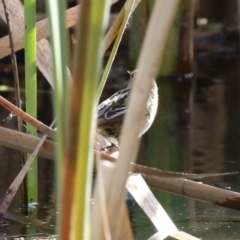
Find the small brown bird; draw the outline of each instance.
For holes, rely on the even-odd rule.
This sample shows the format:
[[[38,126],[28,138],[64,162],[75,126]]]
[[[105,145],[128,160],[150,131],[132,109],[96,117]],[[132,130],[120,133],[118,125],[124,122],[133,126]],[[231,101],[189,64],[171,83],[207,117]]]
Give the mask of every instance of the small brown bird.
[[[128,103],[133,81],[137,70],[130,72],[130,82],[126,88],[117,92],[113,95],[101,103],[97,108],[98,112],[98,132],[106,138],[112,143],[118,146],[118,142],[124,117],[127,110],[127,105]],[[156,115],[158,104],[158,89],[156,83],[154,79],[152,79],[152,87],[148,101],[146,107],[146,113],[144,119],[144,124],[140,133],[139,136],[143,134],[149,129],[153,122]]]

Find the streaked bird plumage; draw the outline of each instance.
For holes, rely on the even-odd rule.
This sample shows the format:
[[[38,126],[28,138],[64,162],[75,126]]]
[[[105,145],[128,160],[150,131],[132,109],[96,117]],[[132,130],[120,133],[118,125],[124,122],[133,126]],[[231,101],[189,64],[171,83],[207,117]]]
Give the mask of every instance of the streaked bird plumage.
[[[98,107],[98,130],[100,134],[101,134],[111,142],[118,145],[118,142],[124,117],[127,110],[127,105],[128,103],[133,81],[137,70],[130,73],[130,82],[126,88],[117,92],[107,99],[101,103]],[[149,129],[152,124],[156,114],[158,105],[158,89],[156,83],[154,79],[152,79],[152,87],[146,108],[146,113],[144,119],[144,123],[139,136],[143,134]]]

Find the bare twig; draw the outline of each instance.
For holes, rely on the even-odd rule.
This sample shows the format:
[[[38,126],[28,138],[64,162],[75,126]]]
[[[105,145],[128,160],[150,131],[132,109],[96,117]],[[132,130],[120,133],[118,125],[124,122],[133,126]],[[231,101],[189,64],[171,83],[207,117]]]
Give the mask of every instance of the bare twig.
[[[134,173],[139,173],[146,174],[150,176],[168,177],[171,178],[182,178],[190,180],[203,180],[211,178],[221,177],[226,176],[235,175],[239,174],[239,172],[235,172],[217,173],[210,173],[202,174],[186,173],[180,172],[164,171],[159,169],[148,167],[145,166],[132,163]]]
[[[39,131],[47,135],[53,139],[55,139],[55,131],[36,119],[31,116],[23,111],[19,108],[15,106],[11,103],[1,96],[0,97],[0,104],[7,109],[12,113],[13,113],[17,116],[22,119],[26,122],[37,128]]]
[[[179,178],[182,178],[192,180],[200,180],[217,177],[221,177],[226,176],[235,175],[239,174],[239,172],[235,172],[217,173],[211,173],[201,174],[187,173],[179,172],[165,171],[158,169],[137,164],[133,163],[130,164],[132,164],[132,168],[134,173],[139,173],[144,174],[148,176],[157,177]],[[110,161],[115,163],[117,162],[117,158],[108,155],[104,153],[100,153],[102,159]],[[94,153],[99,154],[99,153],[96,149]]]
[[[21,109],[21,103],[20,90],[18,73],[16,56],[14,48],[14,43],[12,34],[12,30],[9,13],[6,5],[5,0],[2,0],[5,13],[6,20],[9,37],[11,53],[11,57],[13,69],[14,81],[15,87],[15,91],[16,103],[17,107]],[[22,132],[23,132],[23,126],[22,119],[18,117],[17,116],[18,126],[18,130]]]

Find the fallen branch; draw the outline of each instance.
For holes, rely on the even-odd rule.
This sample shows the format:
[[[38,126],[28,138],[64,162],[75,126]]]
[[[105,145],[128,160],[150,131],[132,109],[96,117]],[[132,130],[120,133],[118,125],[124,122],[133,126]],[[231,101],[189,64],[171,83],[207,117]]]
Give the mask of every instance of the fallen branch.
[[[25,152],[29,153],[33,152],[36,146],[40,141],[41,139],[37,137],[32,136],[25,133],[23,133],[13,130],[2,127],[0,127],[0,145]],[[54,160],[54,156],[56,143],[52,141],[45,140],[38,154],[38,156],[53,160]]]
[[[176,173],[166,172],[156,169],[151,169],[144,167],[140,165],[132,164],[134,173],[141,173],[146,181],[150,186],[160,190],[166,191],[171,193],[189,197],[202,201],[233,209],[240,210],[240,193],[235,192],[214,187],[177,177],[179,174],[185,177],[189,177],[183,173]],[[32,152],[41,139],[36,137],[31,136],[27,134],[22,133],[12,130],[0,127],[0,145],[23,151],[30,153]],[[38,154],[39,156],[53,160],[54,160],[54,155],[56,143],[52,141],[45,140]],[[108,155],[99,152],[95,150],[95,153],[100,154],[101,158],[114,163],[117,159]],[[212,175],[211,177],[216,174],[203,174],[206,175]],[[222,174],[218,174],[215,176],[219,176]],[[177,175],[174,177],[175,173]],[[168,174],[168,177],[165,175]]]
[[[0,145],[22,151],[30,153],[34,150],[34,146],[40,141],[40,138],[31,136],[27,134],[18,132],[14,130],[8,129],[0,126]],[[200,180],[208,178],[227,176],[231,175],[235,175],[240,172],[221,173],[199,174],[193,174],[177,172],[165,171],[132,163],[133,171],[135,173],[140,173],[149,176],[153,176],[175,178],[182,178],[194,180]],[[56,144],[55,142],[46,140],[43,145],[38,154],[38,156],[46,158],[54,161],[54,153]],[[94,149],[95,154],[100,154],[101,158],[114,163],[118,160],[116,158],[100,152]]]
[[[17,176],[12,183],[6,192],[2,199],[0,203],[0,219],[1,221],[3,217],[11,203],[19,188],[23,180],[31,166],[36,156],[44,142],[47,136],[48,135],[44,135],[42,139],[40,141],[35,148],[33,152],[28,159],[25,164],[20,171]],[[52,125],[54,124],[53,122]]]
[[[156,177],[157,176],[142,175],[145,180],[151,187],[183,196],[210,203],[220,206],[237,210],[240,210],[240,193],[235,192],[218,188],[204,184],[196,182],[191,181],[186,179],[178,178]]]

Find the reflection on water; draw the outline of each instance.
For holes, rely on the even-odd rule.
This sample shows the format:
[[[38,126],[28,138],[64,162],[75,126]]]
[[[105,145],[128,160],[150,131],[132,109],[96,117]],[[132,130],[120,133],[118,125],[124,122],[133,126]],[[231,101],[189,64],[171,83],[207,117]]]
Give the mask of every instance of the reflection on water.
[[[161,132],[156,133],[156,126],[153,133],[149,134],[162,135],[159,140],[163,139],[168,142],[169,136],[163,134],[169,134],[168,130],[178,126],[177,133],[180,140],[180,146],[186,146],[181,148],[178,160],[181,165],[180,169],[186,172],[201,173],[214,173],[232,171],[238,170],[240,161],[239,149],[240,141],[239,129],[240,111],[240,96],[236,88],[239,84],[240,74],[237,69],[232,69],[233,62],[236,68],[236,58],[234,61],[220,59],[214,66],[211,61],[207,64],[205,59],[206,68],[201,62],[201,69],[198,69],[199,74],[189,82],[190,87],[188,96],[189,102],[189,118],[184,117],[186,108],[182,106],[182,102],[178,100],[178,111],[180,112],[178,122],[175,122],[176,126],[168,126],[168,129]],[[239,239],[240,233],[240,219],[238,211],[223,208],[209,204],[158,191],[154,191],[154,193],[167,211],[176,224],[178,228],[197,237],[205,239]],[[140,209],[136,206],[137,209],[134,222],[136,239],[146,239],[156,232],[149,220]],[[240,191],[239,180],[239,176],[219,177],[203,182],[214,186],[239,192]],[[167,170],[172,170],[170,161],[176,162],[175,156],[171,153],[174,149],[169,148],[169,155],[159,153],[154,159],[147,160],[144,164],[152,166],[161,166]],[[177,81],[167,84],[181,89],[180,85],[186,83]],[[168,120],[172,116],[161,116],[162,112],[160,107],[159,117]],[[209,68],[217,73],[208,72]],[[169,109],[167,113],[172,113]],[[141,145],[146,148],[149,146]],[[160,86],[167,85],[165,83]]]
[[[222,81],[213,80],[208,78],[205,79],[201,78],[199,79],[193,79],[193,86],[191,90],[192,103],[190,111],[190,144],[190,159],[188,167],[189,171],[197,173],[206,172],[222,172],[225,168],[223,150],[224,152],[224,135],[226,131],[225,106],[224,101],[224,87]]]
[[[154,124],[156,125],[160,122],[165,125],[164,130],[158,126],[153,126],[152,133],[150,129],[149,135],[155,138],[159,145],[165,146],[164,150],[158,150],[161,146],[149,146],[146,142],[147,136],[143,140],[142,149],[142,153],[139,158],[142,163],[168,170],[176,170],[176,166],[181,171],[197,173],[210,173],[225,172],[239,170],[240,158],[240,129],[239,125],[240,119],[240,96],[239,92],[240,86],[240,73],[239,69],[240,63],[240,55],[237,53],[230,55],[223,54],[206,55],[196,58],[194,78],[190,82],[176,80],[162,83],[160,79],[159,86],[162,88],[172,89],[175,93],[174,97],[169,94],[164,94],[167,89],[161,89],[159,116]],[[223,208],[205,203],[157,191],[153,191],[176,224],[178,228],[200,238],[207,239],[239,239],[240,233],[240,219],[238,211]],[[136,207],[141,213],[136,213],[135,216],[136,239],[146,239],[156,232],[147,218],[138,207]],[[231,176],[222,178],[220,177],[203,182],[214,186],[239,192],[240,191],[239,176]],[[145,150],[147,153],[149,148],[157,154],[152,154],[150,160],[148,154],[143,155]],[[177,136],[174,141],[180,140],[174,144],[170,136]],[[166,111],[165,105],[168,101],[168,108],[172,108]],[[189,100],[186,106],[186,98]],[[178,153],[177,158],[174,152]],[[138,223],[142,220],[142,224]],[[143,232],[139,229],[144,229]]]

